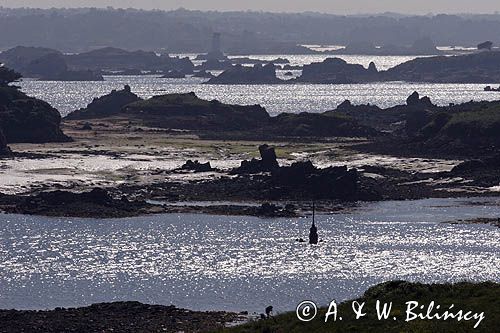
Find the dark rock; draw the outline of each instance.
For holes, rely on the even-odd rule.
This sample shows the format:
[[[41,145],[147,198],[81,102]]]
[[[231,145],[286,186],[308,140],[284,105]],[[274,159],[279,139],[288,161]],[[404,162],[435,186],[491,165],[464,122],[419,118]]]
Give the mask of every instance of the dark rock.
[[[30,47],[18,46],[0,53],[0,62],[6,66],[20,73],[24,76],[30,77],[32,67],[39,67],[34,64],[41,58],[52,56],[56,56],[58,60],[62,53],[56,50],[47,48],[37,47]]]
[[[257,64],[252,67],[249,67],[238,65],[233,66],[222,73],[218,76],[211,79],[206,83],[210,84],[275,84],[284,82],[276,77],[276,70],[274,64],[269,64],[262,66]]]
[[[52,107],[47,103],[38,99],[29,97],[15,88],[8,86],[0,86],[0,128],[3,132],[8,143],[35,143],[58,142],[66,142],[72,140],[64,134],[60,128],[61,118],[59,111]]]
[[[138,302],[115,302],[113,303],[101,303],[79,308],[57,308],[53,310],[30,311],[26,310],[0,310],[0,317],[2,321],[2,332],[83,332],[87,333],[110,332],[130,333],[147,332],[209,332],[221,330],[228,324],[238,319],[238,315],[234,313],[222,312],[197,312],[170,306],[143,304]]]
[[[103,118],[121,113],[123,107],[131,103],[142,100],[137,95],[131,92],[130,86],[125,85],[123,90],[118,90],[120,91],[113,90],[110,94],[94,99],[87,107],[73,112],[67,115],[66,118],[71,120],[78,119],[82,119]]]
[[[181,166],[182,171],[183,170],[187,170],[197,172],[207,172],[215,170],[211,167],[210,162],[202,163],[196,160],[197,161],[188,160],[185,164]]]
[[[259,151],[261,156],[260,160],[254,158],[249,161],[246,160],[242,161],[240,167],[235,169],[230,173],[237,174],[254,174],[264,172],[269,172],[277,170],[279,166],[274,148],[271,147],[266,144],[259,146]]]
[[[451,83],[488,83],[500,81],[500,52],[495,51],[448,57],[446,56],[417,58],[391,68],[387,71],[382,73],[381,77],[385,80],[392,80],[416,82]]]
[[[450,173],[454,174],[459,175],[477,171],[479,169],[483,169],[486,167],[486,163],[484,161],[480,160],[470,160],[461,163],[453,168]]]
[[[271,171],[279,167],[276,154],[274,148],[269,146],[266,144],[259,146],[259,150],[262,161],[262,166],[264,170]]]
[[[366,69],[362,65],[356,64],[348,64],[345,60],[338,58],[328,58],[320,63],[314,63],[304,66],[302,74],[297,80],[297,82],[325,84],[347,84],[354,83],[375,81],[379,79],[378,72],[374,71],[373,68]]]
[[[369,66],[368,67],[368,71],[371,73],[378,73],[378,71],[376,66],[374,62],[370,62]]]
[[[273,136],[294,137],[369,137],[378,135],[377,131],[367,126],[361,125],[351,117],[342,115],[339,113],[330,111],[322,113],[302,113],[298,114],[284,113],[272,118],[270,126],[266,128],[266,133],[273,133]]]
[[[167,55],[158,56],[155,52],[137,51],[127,51],[122,49],[110,47],[106,47],[88,52],[65,56],[68,67],[74,70],[87,70],[98,71],[105,69],[113,71],[134,70],[164,71],[175,70],[185,73],[192,73],[194,66],[189,59],[172,58]]]
[[[53,216],[102,217],[122,217],[138,215],[144,210],[151,206],[141,201],[130,201],[125,198],[116,199],[112,198],[108,192],[101,188],[96,188],[88,192],[79,193],[62,190],[43,192],[27,197],[22,201],[17,203],[15,211],[24,214]]]
[[[193,93],[185,94],[172,94],[152,97],[151,99],[136,102],[126,105],[123,110],[125,116],[142,121],[147,126],[174,129],[193,130],[202,131],[219,132],[251,130],[261,127],[269,122],[270,117],[266,110],[258,105],[248,106],[244,106],[225,104],[216,100],[210,101],[203,100],[199,98]]]
[[[420,102],[420,97],[418,92],[415,91],[407,98],[406,103],[409,107],[410,106],[418,105]]]
[[[15,72],[15,71],[10,69],[3,66],[0,66],[0,86],[6,86],[10,83],[14,82],[20,79],[23,76],[19,73]]]

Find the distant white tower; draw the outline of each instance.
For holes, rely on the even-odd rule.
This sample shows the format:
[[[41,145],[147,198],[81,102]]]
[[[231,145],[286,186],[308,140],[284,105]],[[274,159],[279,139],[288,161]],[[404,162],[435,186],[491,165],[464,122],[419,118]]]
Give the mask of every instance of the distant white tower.
[[[214,60],[223,60],[226,58],[221,50],[221,33],[217,33],[213,33],[211,49],[207,55],[207,59]]]
[[[213,33],[212,40],[212,42],[211,53],[216,54],[222,53],[221,52],[221,34],[219,33]]]

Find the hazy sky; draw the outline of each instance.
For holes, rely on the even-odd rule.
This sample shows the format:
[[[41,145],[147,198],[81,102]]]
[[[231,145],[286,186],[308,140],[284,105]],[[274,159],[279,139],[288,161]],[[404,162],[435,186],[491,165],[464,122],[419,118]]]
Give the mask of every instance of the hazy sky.
[[[389,11],[403,13],[418,13],[422,14],[433,13],[492,13],[500,10],[500,0],[306,0],[254,0],[246,1],[224,0],[186,0],[182,1],[174,0],[0,0],[0,6],[9,7],[39,7],[43,8],[58,7],[104,7],[109,6],[126,8],[131,7],[149,9],[175,9],[182,7],[189,9],[214,10],[258,10],[279,12],[284,11],[293,12],[312,11],[344,14],[349,13],[353,14],[360,13],[373,13]]]

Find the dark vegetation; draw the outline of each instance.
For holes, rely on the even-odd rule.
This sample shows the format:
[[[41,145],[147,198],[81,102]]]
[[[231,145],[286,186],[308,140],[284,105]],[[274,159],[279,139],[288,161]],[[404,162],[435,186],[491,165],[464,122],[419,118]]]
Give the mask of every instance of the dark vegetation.
[[[237,327],[218,331],[218,332],[259,333],[270,333],[285,332],[290,333],[313,332],[317,333],[328,332],[406,332],[410,333],[425,332],[493,332],[497,330],[500,318],[500,285],[492,282],[474,283],[463,282],[454,284],[428,284],[412,283],[401,281],[392,281],[375,286],[367,290],[361,298],[357,299],[358,302],[366,302],[365,308],[368,315],[356,321],[351,308],[351,301],[344,302],[339,307],[338,311],[344,320],[333,322],[332,318],[325,324],[326,308],[320,309],[317,317],[312,322],[300,322],[297,318],[295,312],[281,314],[269,319],[257,321]],[[480,324],[478,328],[474,329],[475,321],[437,320],[416,320],[405,323],[406,313],[406,301],[417,301],[421,304],[428,305],[432,300],[437,305],[441,305],[441,312],[452,304],[456,305],[454,310],[462,309],[475,312],[484,312],[485,318]],[[376,316],[375,305],[377,299],[383,302],[393,302],[393,306],[389,320],[378,320]],[[391,320],[394,315],[398,320]]]

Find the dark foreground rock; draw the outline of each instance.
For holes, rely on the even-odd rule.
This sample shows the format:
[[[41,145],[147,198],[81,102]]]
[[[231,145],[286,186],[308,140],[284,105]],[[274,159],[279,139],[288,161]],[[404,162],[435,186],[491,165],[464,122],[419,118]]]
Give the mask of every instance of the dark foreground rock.
[[[6,85],[20,76],[12,75],[12,71],[0,70],[0,129],[3,133],[6,139],[7,143],[35,143],[58,142],[66,142],[72,140],[60,130],[61,116],[57,110],[44,101],[35,98],[29,97],[17,89],[17,87]]]
[[[234,313],[220,312],[198,312],[177,308],[173,306],[149,305],[136,302],[117,302],[113,303],[102,303],[80,308],[58,308],[48,311],[32,311],[0,310],[0,331],[6,333],[29,332],[51,332],[56,333],[71,332],[100,333],[104,332],[137,333],[170,332],[210,332],[218,329],[222,329],[225,325],[238,319],[238,315]]]

